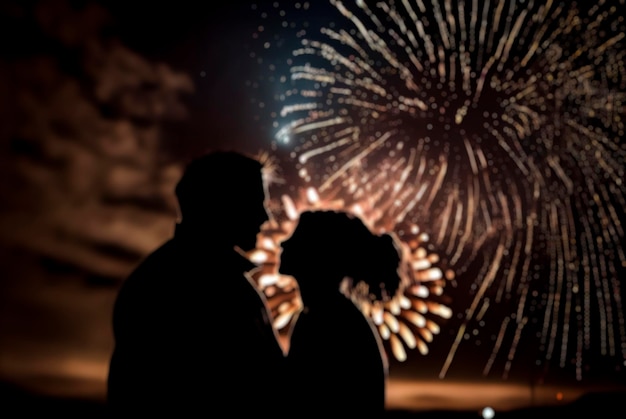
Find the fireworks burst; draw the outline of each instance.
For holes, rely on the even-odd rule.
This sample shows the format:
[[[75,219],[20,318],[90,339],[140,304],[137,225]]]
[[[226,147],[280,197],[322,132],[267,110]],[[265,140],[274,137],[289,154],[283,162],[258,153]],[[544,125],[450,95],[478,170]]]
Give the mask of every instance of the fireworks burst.
[[[503,377],[508,375],[521,339],[537,339],[538,363],[574,366],[576,377],[581,380],[588,353],[614,360],[618,369],[626,364],[626,333],[620,276],[626,264],[623,247],[625,198],[624,173],[624,130],[626,73],[623,16],[618,12],[625,1],[601,1],[585,9],[566,1],[493,1],[461,0],[346,2],[332,0],[323,27],[297,30],[299,45],[286,60],[289,68],[284,74],[275,69],[281,87],[276,95],[280,110],[273,114],[277,131],[274,149],[286,149],[301,181],[329,201],[334,199],[367,219],[375,230],[394,232],[409,249],[417,225],[445,266],[454,271],[454,284],[472,296],[465,307],[455,304],[461,318],[440,376],[445,377],[463,341],[471,339],[470,329],[481,329],[491,312],[501,331],[491,337],[491,352],[483,371],[486,376],[504,354]],[[404,329],[379,321],[382,335],[413,347]]]
[[[427,251],[428,238],[415,224],[411,229],[411,241],[398,243],[402,256],[401,278],[402,283],[397,294],[384,301],[374,298],[371,293],[360,284],[351,285],[345,280],[342,290],[376,325],[381,336],[396,359],[405,360],[407,355],[405,348],[417,349],[423,354],[429,353],[427,345],[440,330],[436,319],[450,317],[451,311],[443,302],[442,296],[445,282],[453,277],[453,273],[442,268],[437,254]],[[282,195],[282,205],[274,208],[274,218],[265,225],[259,237],[257,248],[248,257],[262,267],[251,275],[257,286],[267,297],[274,320],[274,326],[279,332],[284,350],[288,348],[290,331],[295,314],[302,308],[296,281],[293,277],[278,274],[280,243],[292,233],[303,211],[320,209],[345,211],[358,216],[374,231],[382,232],[381,227],[377,228],[377,219],[372,216],[366,216],[358,204],[348,205],[341,199],[321,199],[319,193],[313,188],[302,189],[295,200],[286,195]]]

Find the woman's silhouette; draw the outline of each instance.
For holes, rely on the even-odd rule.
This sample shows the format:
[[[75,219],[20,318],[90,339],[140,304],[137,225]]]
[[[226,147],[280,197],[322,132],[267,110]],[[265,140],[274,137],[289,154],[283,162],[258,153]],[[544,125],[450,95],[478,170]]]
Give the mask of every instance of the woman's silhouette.
[[[384,414],[387,362],[379,336],[371,322],[339,288],[346,278],[354,284],[367,283],[374,291],[381,282],[387,283],[387,293],[394,293],[401,280],[398,271],[400,256],[391,236],[374,234],[357,218],[341,212],[325,211],[302,212],[294,233],[282,245],[280,273],[293,276],[298,281],[303,307],[293,327],[288,359],[292,392],[291,396],[292,408],[309,415],[314,415],[332,412],[356,414],[363,413],[370,417]]]

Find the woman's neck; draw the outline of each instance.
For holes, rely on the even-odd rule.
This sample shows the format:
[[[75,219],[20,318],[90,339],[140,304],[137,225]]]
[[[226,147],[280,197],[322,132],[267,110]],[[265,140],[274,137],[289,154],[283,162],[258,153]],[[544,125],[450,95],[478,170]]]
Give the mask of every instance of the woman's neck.
[[[309,310],[327,307],[336,303],[341,303],[345,302],[347,298],[341,293],[338,287],[336,289],[330,288],[311,291],[310,289],[300,290],[300,296],[304,307]]]

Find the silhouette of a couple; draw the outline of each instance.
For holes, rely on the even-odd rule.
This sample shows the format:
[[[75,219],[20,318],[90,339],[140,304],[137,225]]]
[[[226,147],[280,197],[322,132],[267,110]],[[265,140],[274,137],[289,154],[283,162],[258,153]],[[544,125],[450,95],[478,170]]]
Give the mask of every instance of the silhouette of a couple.
[[[253,158],[231,151],[216,151],[191,161],[176,188],[181,217],[172,238],[145,259],[123,284],[114,306],[113,325],[115,345],[110,364],[108,382],[108,404],[111,417],[216,415],[220,417],[242,417],[270,415],[276,417],[344,413],[380,416],[384,413],[387,364],[380,340],[371,323],[339,289],[344,278],[374,284],[382,278],[394,278],[398,284],[399,254],[390,236],[373,234],[359,219],[341,212],[319,211],[302,213],[294,233],[282,245],[280,272],[295,277],[299,285],[303,306],[292,331],[289,353],[285,355],[281,350],[264,295],[255,288],[248,275],[256,267],[242,254],[254,248],[262,224],[268,220],[265,204],[267,196],[262,163]]]

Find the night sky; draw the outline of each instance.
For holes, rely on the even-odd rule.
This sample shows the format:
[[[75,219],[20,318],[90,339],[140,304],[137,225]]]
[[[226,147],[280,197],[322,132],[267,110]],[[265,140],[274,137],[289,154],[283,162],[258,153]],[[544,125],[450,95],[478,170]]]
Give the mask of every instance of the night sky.
[[[185,161],[209,149],[228,148],[253,153],[264,151],[276,156],[287,182],[274,191],[297,196],[297,185],[320,187],[343,161],[312,158],[308,166],[296,157],[321,145],[324,135],[333,136],[350,126],[318,131],[292,130],[288,142],[275,134],[292,121],[278,115],[281,107],[299,103],[283,96],[291,88],[281,79],[299,59],[290,55],[301,39],[315,38],[321,27],[348,28],[333,6],[300,2],[277,8],[278,2],[158,2],[148,5],[117,1],[52,1],[4,2],[0,7],[0,25],[3,29],[0,75],[0,172],[4,180],[0,184],[0,379],[46,391],[102,397],[103,379],[112,347],[110,324],[112,305],[119,285],[137,263],[172,234],[176,213],[173,189]],[[430,317],[441,329],[428,344],[428,356],[409,349],[405,363],[391,359],[391,378],[426,381],[515,384],[624,385],[626,341],[622,308],[624,267],[623,245],[624,183],[613,181],[624,174],[623,130],[625,85],[623,41],[619,36],[606,61],[597,60],[598,75],[577,78],[591,91],[602,79],[618,106],[597,116],[608,104],[582,106],[586,96],[563,98],[557,111],[550,106],[559,91],[578,92],[579,85],[539,83],[532,103],[553,119],[548,111],[596,130],[598,136],[551,144],[552,138],[569,129],[529,116],[534,136],[517,136],[509,155],[525,156],[538,181],[526,183],[487,131],[514,136],[500,126],[507,124],[504,93],[525,85],[529,72],[507,85],[497,76],[457,133],[446,110],[379,118],[377,124],[362,121],[364,133],[378,139],[390,126],[400,130],[402,139],[427,138],[419,149],[434,179],[446,160],[452,166],[438,190],[434,186],[427,216],[415,209],[408,214],[432,237],[425,247],[429,254],[440,254],[442,271],[456,269],[435,301],[451,307],[451,318]],[[464,189],[472,175],[465,158],[487,156],[479,206],[472,247],[447,238],[464,236],[440,219],[457,207],[457,219],[467,220],[472,194]],[[403,152],[392,142],[383,153],[362,162],[358,169],[373,172],[388,168],[389,179],[395,179],[394,158]],[[332,109],[345,109],[352,122],[358,120],[350,102],[321,82],[319,103]],[[379,57],[370,63],[384,75],[388,97],[403,95],[394,72],[385,73],[385,60]],[[597,30],[597,44],[624,30],[623,18]],[[598,174],[574,163],[593,155],[610,168]],[[312,62],[336,76],[343,75],[340,46],[330,64]],[[525,223],[535,223],[536,229],[508,226],[505,208]],[[363,89],[358,99],[376,104],[386,101],[386,96]],[[547,47],[533,71],[547,70],[554,50]],[[514,257],[517,242],[520,249],[533,245],[531,263]],[[420,98],[429,104],[442,88],[434,83]],[[573,182],[572,193],[564,199],[558,184],[565,177]],[[582,350],[585,339],[604,342],[599,349]],[[521,324],[514,315],[523,312],[526,326],[505,328],[502,323]],[[545,186],[540,199],[534,201],[531,184]],[[577,306],[589,316],[569,323]],[[559,46],[567,52],[579,39],[573,36]],[[453,108],[463,101],[449,92],[448,107]],[[586,292],[603,295],[589,301],[575,297]],[[442,369],[456,344],[457,350],[444,375]],[[561,240],[563,230],[585,238]],[[566,255],[568,246],[553,243],[569,242],[579,255]],[[291,175],[304,168],[312,174],[310,178]],[[418,196],[419,185],[408,185],[405,190]],[[585,237],[602,236],[593,246]],[[454,207],[450,195],[466,203]],[[554,360],[546,359],[552,341]],[[600,148],[589,151],[584,141]],[[354,175],[344,174],[336,185]],[[589,199],[589,207],[575,203]],[[490,200],[487,183],[495,192]],[[529,242],[529,230],[538,242]],[[555,313],[546,321],[545,310]],[[600,187],[603,179],[612,186]]]

